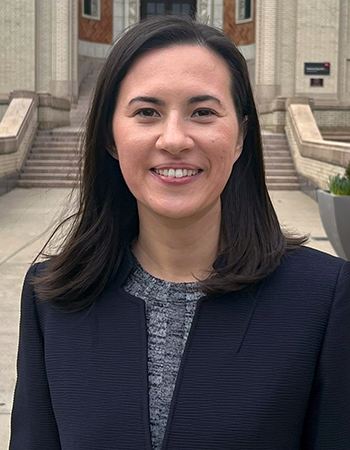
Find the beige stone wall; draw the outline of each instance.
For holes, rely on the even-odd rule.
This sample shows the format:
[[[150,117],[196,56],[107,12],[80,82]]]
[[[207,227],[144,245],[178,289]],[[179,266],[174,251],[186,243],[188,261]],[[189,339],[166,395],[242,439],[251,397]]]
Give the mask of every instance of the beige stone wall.
[[[256,4],[257,12],[256,35],[256,95],[259,103],[266,103],[279,96],[286,97],[307,96],[335,104],[350,104],[350,2],[346,0],[261,0]],[[331,66],[330,75],[304,75],[304,62],[330,62]],[[310,78],[324,78],[324,87],[310,87]]]
[[[333,127],[350,128],[350,109],[348,110],[329,110],[325,111],[321,110],[314,110],[313,113],[318,126],[319,127]]]
[[[339,42],[340,46],[339,51],[339,68],[338,75],[339,85],[338,89],[339,93],[338,98],[341,103],[350,104],[350,2],[347,0],[342,0],[340,4],[340,19]]]
[[[0,81],[0,93],[8,93],[15,89],[20,89],[35,90],[35,0],[1,0],[0,26],[1,46]]]
[[[337,98],[338,86],[339,43],[339,36],[340,0],[313,0],[311,3],[303,0],[298,0],[297,34],[296,38],[297,46],[296,59],[295,63],[296,67],[296,95],[312,96],[332,98]],[[331,63],[331,72],[329,76],[321,76],[324,80],[324,88],[310,87],[310,78],[320,78],[317,76],[308,76],[304,75],[304,62],[324,62],[326,61]]]

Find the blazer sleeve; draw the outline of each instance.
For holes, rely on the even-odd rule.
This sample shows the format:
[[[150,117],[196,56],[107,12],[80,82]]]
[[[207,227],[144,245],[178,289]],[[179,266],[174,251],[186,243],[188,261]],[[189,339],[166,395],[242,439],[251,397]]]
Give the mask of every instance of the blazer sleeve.
[[[350,444],[350,262],[345,262],[342,266],[334,293],[334,297],[323,344],[313,385],[312,393],[310,398],[309,407],[304,429],[304,436],[302,450],[350,450]]]
[[[34,291],[31,281],[37,265],[29,270],[25,279],[22,293],[19,344],[17,362],[17,378],[11,420],[11,436],[9,450],[60,450],[61,448],[58,430],[52,407],[48,383],[46,375],[44,353],[44,343],[37,313]]]

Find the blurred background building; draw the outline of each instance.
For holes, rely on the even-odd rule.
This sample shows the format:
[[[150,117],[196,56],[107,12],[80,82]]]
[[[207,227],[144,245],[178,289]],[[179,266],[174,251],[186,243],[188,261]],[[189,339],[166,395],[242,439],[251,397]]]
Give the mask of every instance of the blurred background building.
[[[2,0],[0,20],[0,121],[0,183],[0,193],[6,192],[15,186],[69,186],[73,181],[72,169],[75,163],[73,159],[66,166],[64,156],[76,143],[78,130],[82,122],[98,72],[111,47],[126,28],[147,17],[171,13],[186,14],[223,29],[240,49],[247,61],[263,128],[266,132],[267,159],[274,164],[267,164],[268,183],[271,189],[303,189],[312,192],[315,187],[325,187],[329,176],[333,173],[342,172],[349,157],[350,125],[350,5],[348,0],[317,0],[310,2],[298,0]],[[56,144],[59,135],[62,142],[60,155]],[[278,134],[273,136],[274,143],[269,142],[268,132]],[[43,158],[50,153],[55,164]],[[40,171],[38,166],[51,168]]]

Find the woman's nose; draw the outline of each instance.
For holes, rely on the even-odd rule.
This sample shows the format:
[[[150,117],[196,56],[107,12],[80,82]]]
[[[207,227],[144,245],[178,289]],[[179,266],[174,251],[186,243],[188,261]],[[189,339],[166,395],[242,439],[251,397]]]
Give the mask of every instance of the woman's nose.
[[[185,150],[191,149],[194,145],[193,139],[188,135],[188,127],[186,123],[186,119],[174,115],[170,117],[163,123],[161,131],[156,143],[156,148],[159,150],[163,150],[167,151],[171,153],[178,153]]]

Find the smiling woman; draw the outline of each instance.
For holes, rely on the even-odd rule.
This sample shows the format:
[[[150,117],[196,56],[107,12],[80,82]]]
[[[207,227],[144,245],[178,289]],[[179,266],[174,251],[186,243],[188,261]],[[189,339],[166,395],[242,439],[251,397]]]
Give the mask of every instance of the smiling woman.
[[[11,450],[161,450],[348,450],[350,442],[350,326],[350,264],[302,246],[306,238],[283,234],[266,188],[259,123],[244,58],[223,32],[183,17],[163,17],[140,23],[128,30],[114,46],[99,77],[85,133],[79,208],[60,251],[30,268],[23,288],[17,380],[12,417]]]

